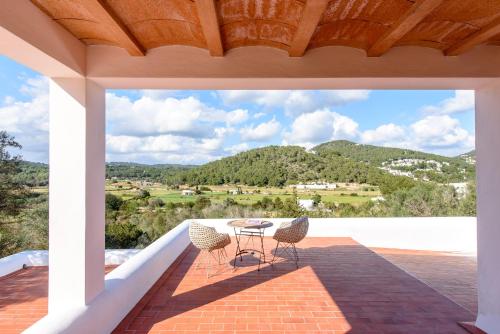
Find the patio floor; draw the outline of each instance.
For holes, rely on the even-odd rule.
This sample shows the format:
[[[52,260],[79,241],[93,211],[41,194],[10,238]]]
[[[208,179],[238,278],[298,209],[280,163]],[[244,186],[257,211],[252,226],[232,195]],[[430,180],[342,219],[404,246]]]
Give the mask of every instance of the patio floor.
[[[47,314],[48,307],[47,303],[48,289],[48,267],[29,267],[0,278],[0,334],[20,333]],[[105,272],[108,273],[117,266],[105,266]]]
[[[256,261],[248,256],[241,264],[245,266],[234,271],[221,267],[218,275],[207,280],[203,268],[195,270],[193,263],[199,260],[197,250],[189,248],[177,266],[168,270],[114,333],[140,334],[147,333],[283,333],[287,332],[362,333],[465,333],[455,325],[456,320],[473,320],[477,306],[475,280],[476,258],[449,253],[388,249],[368,249],[347,238],[308,238],[299,244],[302,261],[298,271],[289,263],[279,263],[272,268],[265,266],[261,272],[256,272]],[[0,279],[0,333],[5,334],[21,332],[47,313],[47,267],[30,267]],[[268,238],[265,244],[266,250],[270,252],[276,244]],[[229,255],[234,251],[234,242],[228,249]],[[113,270],[111,266],[106,268],[106,272]],[[462,305],[469,313],[454,303]],[[430,288],[413,277],[426,283]]]
[[[255,258],[246,255],[236,271],[222,265],[217,275],[207,279],[204,268],[196,269],[194,264],[200,260],[199,252],[190,247],[174,268],[167,271],[163,276],[115,330],[114,334],[175,333],[364,333],[466,333],[456,322],[461,321],[472,321],[476,318],[473,314],[371,250],[348,238],[306,238],[300,245],[299,254],[302,260],[299,269],[289,262],[276,263],[273,267],[266,265],[258,272]],[[273,239],[266,239],[265,249],[270,252],[275,246]],[[233,242],[227,253],[232,254],[235,246]]]

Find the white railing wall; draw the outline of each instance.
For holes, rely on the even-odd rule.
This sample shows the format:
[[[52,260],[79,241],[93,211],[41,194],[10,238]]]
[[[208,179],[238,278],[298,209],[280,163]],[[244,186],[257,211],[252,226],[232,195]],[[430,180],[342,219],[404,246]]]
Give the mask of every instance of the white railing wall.
[[[83,334],[89,333],[102,334],[111,332],[185,249],[190,244],[188,232],[190,219],[182,223],[105,276],[105,290],[87,305],[80,307],[49,314],[29,328],[24,332],[30,334],[52,334],[59,333]],[[329,219],[311,219],[308,237],[350,237],[368,247],[378,247],[475,253],[476,243],[476,218],[454,217],[434,218],[351,218]],[[234,233],[227,223],[230,219],[204,219],[199,222],[211,226],[222,232]],[[266,235],[271,236],[279,224],[290,219],[270,219],[275,225],[266,231]]]
[[[28,334],[91,334],[110,333],[121,321],[185,249],[190,244],[188,232],[189,221],[185,221],[105,276],[105,290],[87,305],[47,315],[24,332]]]
[[[4,276],[26,267],[41,266],[48,266],[49,262],[48,250],[28,250],[26,251],[20,252],[0,259],[0,277]],[[133,256],[141,251],[138,249],[105,249],[105,265],[119,265],[125,262]]]
[[[470,253],[475,254],[477,249],[476,230],[476,217],[424,217],[412,218],[408,217],[374,218],[311,218],[308,237],[350,237],[367,247],[373,247],[456,252]],[[219,230],[234,235],[233,229],[227,226],[227,222],[233,219],[206,219],[197,221],[215,227]],[[274,232],[281,222],[290,221],[290,219],[267,219],[273,222],[274,226],[266,230],[266,236],[272,236]]]

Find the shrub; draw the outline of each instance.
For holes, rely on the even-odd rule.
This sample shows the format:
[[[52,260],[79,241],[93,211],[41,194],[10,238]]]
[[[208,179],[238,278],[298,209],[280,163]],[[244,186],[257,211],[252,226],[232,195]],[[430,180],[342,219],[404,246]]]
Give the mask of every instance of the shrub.
[[[113,194],[109,194],[109,193],[105,195],[105,205],[106,211],[118,211],[123,203],[123,200],[119,197]]]
[[[312,196],[312,200],[313,200],[315,206],[319,205],[319,202],[320,204],[322,199],[321,195],[317,194],[316,194]]]
[[[164,201],[162,199],[158,198],[152,198],[148,200],[148,206],[153,209],[155,208],[162,207],[165,205]]]
[[[128,223],[115,223],[107,224],[105,228],[105,242],[106,248],[116,248],[121,249],[134,248],[138,245],[138,241],[142,234],[142,231],[134,224],[126,222]]]
[[[227,197],[223,202],[224,207],[227,207],[237,205],[237,203],[233,198]]]
[[[138,195],[135,197],[142,199],[144,199],[150,197],[150,192],[148,190],[142,189],[140,191],[139,189]]]

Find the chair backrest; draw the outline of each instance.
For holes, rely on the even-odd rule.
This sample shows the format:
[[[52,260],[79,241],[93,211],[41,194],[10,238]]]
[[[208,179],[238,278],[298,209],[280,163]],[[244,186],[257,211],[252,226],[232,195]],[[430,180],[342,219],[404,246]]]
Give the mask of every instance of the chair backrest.
[[[297,238],[295,242],[299,242],[300,241],[306,237],[308,231],[309,225],[308,217],[307,216],[303,216],[295,219],[291,222],[292,229],[294,230],[295,237]]]
[[[304,239],[307,234],[309,225],[308,217],[299,217],[290,222],[283,223],[278,229],[275,234],[275,239],[284,242],[292,243],[296,243]]]
[[[215,229],[196,222],[191,222],[189,228],[189,235],[190,239],[194,246],[200,249],[208,249],[212,247],[213,243],[214,235],[217,233]]]

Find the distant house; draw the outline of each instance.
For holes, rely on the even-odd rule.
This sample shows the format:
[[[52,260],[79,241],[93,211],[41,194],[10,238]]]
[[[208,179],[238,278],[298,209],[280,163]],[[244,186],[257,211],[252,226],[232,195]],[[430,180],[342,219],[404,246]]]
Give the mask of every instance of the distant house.
[[[237,188],[239,189],[232,189],[228,191],[229,194],[234,195],[239,195],[243,193],[241,188]]]
[[[182,190],[182,196],[191,196],[195,195],[195,191],[188,189],[184,189],[186,190]]]
[[[333,183],[309,183],[305,184],[301,184],[293,185],[291,186],[299,190],[332,190],[337,188],[337,184]]]
[[[376,202],[385,201],[385,198],[382,196],[375,196],[377,197],[373,197],[372,196],[371,201]]]
[[[466,196],[468,192],[468,190],[467,183],[463,182],[459,183],[449,183],[448,185],[453,187],[455,190],[458,196],[458,197],[462,198]]]
[[[310,199],[299,199],[298,201],[298,205],[305,210],[310,211],[312,211],[314,208],[314,200]]]

